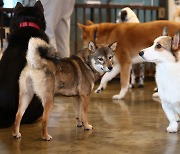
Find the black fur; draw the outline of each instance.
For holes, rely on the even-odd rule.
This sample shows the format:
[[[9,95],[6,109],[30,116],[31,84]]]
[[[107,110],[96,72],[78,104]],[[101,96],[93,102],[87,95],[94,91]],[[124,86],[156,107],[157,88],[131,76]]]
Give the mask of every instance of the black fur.
[[[124,22],[128,19],[126,19],[127,17],[127,11],[125,10],[123,11],[121,11],[121,17],[120,17],[122,22]]]
[[[48,43],[50,41],[44,31],[46,27],[45,24],[43,9],[41,2],[37,1],[34,7],[23,7],[21,3],[18,2],[14,10],[14,19],[12,28],[12,32],[8,39],[8,46],[4,53],[0,62],[0,127],[8,127],[12,125],[14,121],[18,106],[19,92],[19,82],[18,84],[20,74],[26,63],[26,59],[25,58],[28,46],[28,42],[31,37],[38,37],[44,40]],[[34,96],[32,101],[25,113],[22,120],[22,123],[31,123],[38,119],[43,113],[43,108],[41,103],[37,96]],[[31,27],[25,27],[19,28],[19,23],[25,21],[30,21],[36,23],[41,29],[41,30]]]
[[[41,57],[54,62],[55,64],[60,58],[60,56],[58,52],[54,52],[55,49],[52,47],[51,48],[47,47],[38,47],[38,49],[37,49],[40,54]]]

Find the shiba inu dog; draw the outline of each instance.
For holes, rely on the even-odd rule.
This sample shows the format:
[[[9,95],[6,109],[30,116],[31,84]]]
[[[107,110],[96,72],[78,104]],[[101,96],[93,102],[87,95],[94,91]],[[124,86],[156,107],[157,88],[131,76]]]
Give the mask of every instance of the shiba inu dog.
[[[180,38],[179,31],[173,37],[167,36],[161,36],[155,39],[154,44],[150,47],[142,50],[139,54],[145,61],[154,62],[156,65],[156,81],[158,88],[158,92],[161,100],[162,106],[163,109],[169,121],[170,122],[168,127],[167,128],[167,132],[173,133],[178,131],[178,123],[176,122],[180,121],[179,117],[180,111],[180,96],[179,94],[180,88]]]
[[[140,22],[134,11],[128,7],[126,7],[122,9],[118,12],[118,16],[116,22],[117,23],[122,23],[120,22],[129,23],[140,23]],[[140,88],[144,87],[144,63],[140,63],[138,69],[140,70],[139,72],[138,87]],[[135,65],[132,65],[131,73],[130,78],[130,82],[129,86],[130,88],[134,88],[135,87],[136,79],[135,69]]]
[[[14,122],[16,114],[18,108],[19,92],[19,85],[18,81],[22,70],[26,64],[26,58],[25,58],[28,46],[29,39],[32,37],[38,37],[48,42],[49,42],[48,36],[45,33],[46,25],[44,17],[44,10],[42,5],[40,1],[37,1],[34,6],[30,7],[24,7],[21,3],[17,3],[14,9],[14,15],[13,19],[11,32],[8,38],[8,45],[4,52],[2,57],[0,61],[0,127],[7,127],[11,126]],[[22,123],[31,123],[35,121],[41,117],[43,112],[42,102],[34,95],[31,104],[26,111],[22,120]],[[31,112],[35,110],[37,112]]]
[[[105,73],[101,80],[101,83],[99,87],[99,91],[100,91],[104,90],[109,80],[113,79],[120,71],[120,81],[121,89],[119,93],[119,94],[113,96],[113,99],[120,99],[124,98],[126,93],[128,90],[129,81],[130,77],[130,72],[132,64],[142,62],[143,60],[144,59],[140,58],[138,54],[142,49],[152,45],[155,38],[161,35],[163,27],[167,25],[169,32],[170,36],[173,36],[176,32],[176,31],[180,29],[180,23],[168,21],[152,21],[154,22],[140,23],[105,23],[86,25],[78,24],[82,31],[82,38],[85,44],[91,40],[93,40],[95,32],[96,34],[96,44],[108,44],[111,42],[117,41],[117,46],[115,54],[116,62],[118,63],[114,63],[114,67],[112,71],[110,72]]]
[[[89,97],[94,85],[95,80],[105,73],[110,71],[113,69],[113,65],[112,60],[113,60],[114,50],[116,49],[117,43],[115,42],[107,46],[100,46],[98,47],[92,42],[89,43],[88,48],[81,51],[74,55],[69,58],[64,58],[60,59],[57,53],[53,47],[49,45],[44,41],[40,39],[36,38],[31,38],[29,42],[28,50],[27,55],[27,64],[21,73],[20,80],[19,106],[14,126],[13,136],[17,138],[21,138],[21,134],[19,132],[20,122],[22,117],[34,94],[38,96],[42,102],[44,109],[42,120],[42,138],[45,140],[50,140],[52,137],[48,133],[47,127],[48,119],[50,112],[53,107],[53,101],[55,93],[61,94],[65,96],[71,96],[75,98],[75,102],[74,104],[77,122],[78,127],[84,126],[84,129],[87,130],[92,129],[92,126],[88,123],[87,116],[88,105],[89,101]]]

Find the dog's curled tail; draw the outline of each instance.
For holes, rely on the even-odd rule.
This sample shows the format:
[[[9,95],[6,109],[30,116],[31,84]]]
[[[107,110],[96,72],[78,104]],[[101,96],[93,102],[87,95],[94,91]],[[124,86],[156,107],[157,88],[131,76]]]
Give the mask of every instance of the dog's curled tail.
[[[54,62],[58,60],[59,58],[60,60],[60,57],[58,53],[55,48],[51,45],[47,43],[43,40],[39,38],[32,37],[29,41],[28,48],[28,50],[26,58],[28,63],[34,68],[38,68],[42,67],[42,66],[47,64],[47,60]]]

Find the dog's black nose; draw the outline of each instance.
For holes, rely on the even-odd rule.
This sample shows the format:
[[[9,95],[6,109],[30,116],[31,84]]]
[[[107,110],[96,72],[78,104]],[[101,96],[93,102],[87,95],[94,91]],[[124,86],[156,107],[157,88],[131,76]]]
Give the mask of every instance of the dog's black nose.
[[[141,51],[140,53],[139,51],[139,55],[142,57],[144,55],[144,51]]]
[[[114,68],[112,66],[108,66],[108,68],[110,71]]]

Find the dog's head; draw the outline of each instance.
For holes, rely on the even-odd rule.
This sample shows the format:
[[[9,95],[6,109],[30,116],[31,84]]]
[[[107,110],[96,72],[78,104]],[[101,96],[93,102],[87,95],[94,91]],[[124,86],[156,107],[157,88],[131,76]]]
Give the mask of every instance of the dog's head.
[[[97,47],[94,43],[94,42],[90,41],[92,42],[89,42],[88,48],[90,52],[89,59],[89,60],[91,67],[101,74],[107,72],[111,71],[113,68],[113,61],[114,51],[116,50],[117,42],[115,42],[106,46],[102,46],[102,45]]]
[[[19,2],[18,1],[14,9],[14,17],[12,30],[17,30],[15,29],[19,28],[19,24],[22,22],[33,22],[37,24],[42,30],[45,30],[46,29],[46,25],[44,15],[44,11],[43,7],[41,3],[41,1],[37,1],[33,7],[25,7]]]
[[[81,36],[84,44],[86,47],[91,40],[97,41],[95,40],[97,36],[95,35],[97,35],[98,25],[93,23],[94,22],[88,21],[88,25],[85,25],[78,23],[79,28],[82,30],[82,35]]]
[[[178,31],[173,37],[167,36],[164,35],[159,37],[154,40],[154,44],[150,47],[142,50],[139,54],[143,59],[147,61],[156,63],[171,62],[175,62],[179,60],[179,53],[180,49],[179,44],[180,35]]]
[[[126,7],[122,9],[118,14],[117,20],[116,21],[117,23],[124,22],[130,22],[139,23],[139,20],[136,15],[133,11],[134,10],[132,10],[128,7]]]

